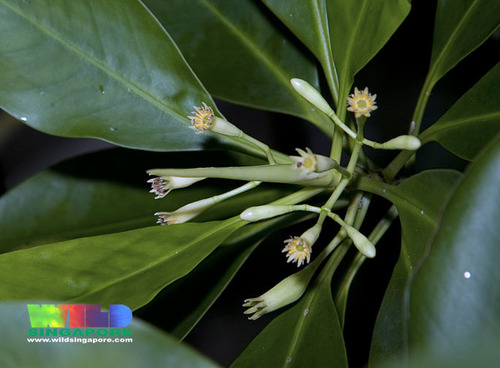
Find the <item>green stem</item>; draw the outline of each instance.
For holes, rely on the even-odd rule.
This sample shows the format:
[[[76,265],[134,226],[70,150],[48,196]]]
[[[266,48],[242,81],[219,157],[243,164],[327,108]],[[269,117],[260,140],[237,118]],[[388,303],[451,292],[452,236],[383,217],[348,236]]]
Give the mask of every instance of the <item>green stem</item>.
[[[286,196],[272,202],[268,204],[270,205],[294,204],[295,204],[309,199],[325,191],[325,188],[312,188],[304,188]]]
[[[332,209],[335,203],[338,199],[351,180],[353,173],[359,158],[360,153],[362,148],[363,134],[363,127],[361,126],[358,134],[356,137],[356,142],[347,167],[346,171],[352,176],[349,178],[344,177],[337,186],[323,208]],[[318,224],[322,225],[327,215],[327,211],[322,211],[318,219]]]
[[[272,153],[268,145],[265,144],[257,139],[250,136],[243,132],[242,131],[242,135],[240,138],[244,139],[253,144],[262,150],[266,155],[270,164],[275,166],[276,162]]]
[[[382,174],[387,182],[392,182],[398,173],[405,165],[411,158],[415,153],[415,151],[404,150],[399,153],[386,168],[383,169]]]
[[[335,297],[335,304],[339,312],[339,316],[342,327],[344,327],[346,306],[350,287],[355,276],[366,259],[364,255],[360,253],[357,253],[344,276],[340,284]],[[398,214],[395,206],[392,206],[375,227],[368,237],[368,238],[375,246],[387,231]]]
[[[259,181],[251,181],[239,187],[222,194],[218,195],[212,197],[214,201],[214,204],[218,203],[225,200],[252,189],[256,187],[262,183]]]
[[[420,132],[423,117],[430,94],[435,84],[433,76],[434,74],[434,68],[429,71],[429,72],[422,88],[413,114],[412,121],[415,124],[413,129],[410,133],[411,135],[418,136]],[[383,175],[387,182],[391,182],[396,176],[399,171],[405,166],[407,162],[411,160],[414,155],[415,151],[401,151],[383,171]]]
[[[415,124],[413,131],[409,133],[415,136],[418,136],[420,131],[421,125],[428,100],[430,96],[430,93],[433,88],[435,84],[434,77],[433,79],[434,70],[430,70],[427,76],[423,86],[420,93],[413,115],[412,120]]]

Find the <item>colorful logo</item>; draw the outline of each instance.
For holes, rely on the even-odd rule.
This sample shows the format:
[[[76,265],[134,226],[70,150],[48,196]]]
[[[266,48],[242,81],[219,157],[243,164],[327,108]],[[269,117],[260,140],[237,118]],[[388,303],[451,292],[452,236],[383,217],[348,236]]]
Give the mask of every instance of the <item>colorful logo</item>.
[[[100,305],[66,304],[61,304],[57,305],[51,304],[29,304],[27,305],[31,326],[33,328],[62,328],[66,327],[73,328],[96,327],[109,328],[119,328],[126,327],[132,320],[132,311],[127,306],[120,304],[115,304],[109,305],[109,311],[102,311]]]

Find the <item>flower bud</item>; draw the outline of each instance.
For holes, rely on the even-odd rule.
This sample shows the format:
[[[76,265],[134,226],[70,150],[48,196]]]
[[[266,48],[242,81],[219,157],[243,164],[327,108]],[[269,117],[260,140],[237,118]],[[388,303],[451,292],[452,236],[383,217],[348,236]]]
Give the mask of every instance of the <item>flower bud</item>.
[[[254,222],[270,218],[284,214],[293,211],[293,207],[292,209],[291,206],[283,206],[265,205],[260,206],[254,206],[249,208],[245,210],[240,214],[240,218],[246,221]]]
[[[421,144],[420,140],[417,137],[409,135],[401,135],[386,142],[382,143],[382,147],[386,149],[391,149],[412,150],[416,150],[420,148]]]
[[[351,239],[356,247],[362,254],[368,258],[374,258],[376,254],[376,250],[374,246],[363,234],[353,227],[344,223],[343,227],[347,234]]]
[[[318,91],[307,82],[301,79],[297,78],[293,78],[290,82],[294,89],[303,97],[308,101],[319,109],[326,114],[329,115],[334,112],[333,110],[327,102],[321,95]]]

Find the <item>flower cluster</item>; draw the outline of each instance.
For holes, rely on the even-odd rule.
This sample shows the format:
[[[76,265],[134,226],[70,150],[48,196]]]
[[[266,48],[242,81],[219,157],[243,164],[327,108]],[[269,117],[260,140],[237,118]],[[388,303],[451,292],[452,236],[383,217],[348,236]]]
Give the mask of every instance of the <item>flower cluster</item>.
[[[264,182],[300,185],[303,189],[277,201],[266,205],[249,207],[240,214],[240,219],[249,222],[262,221],[296,211],[305,211],[316,214],[318,222],[299,236],[293,236],[285,240],[282,250],[288,263],[295,263],[297,267],[306,266],[300,271],[284,280],[268,292],[259,297],[245,300],[244,306],[249,308],[245,313],[252,314],[251,319],[257,319],[262,315],[297,300],[303,293],[310,279],[321,262],[347,237],[365,258],[373,258],[376,253],[374,244],[358,230],[359,225],[353,226],[357,211],[358,204],[352,199],[344,221],[333,210],[341,199],[341,195],[355,176],[355,170],[363,144],[378,149],[417,149],[421,146],[418,138],[411,136],[400,136],[383,143],[378,143],[364,138],[363,133],[364,121],[377,109],[376,100],[377,95],[369,92],[368,88],[361,90],[354,88],[354,92],[347,98],[347,110],[353,112],[358,122],[356,131],[338,117],[334,110],[315,88],[305,81],[292,78],[291,83],[294,89],[308,101],[328,117],[331,121],[347,139],[351,139],[351,155],[348,166],[343,167],[339,164],[341,152],[332,151],[331,158],[314,153],[310,148],[296,149],[298,156],[289,156],[273,151],[265,144],[249,136],[223,118],[215,116],[214,109],[204,102],[188,116],[192,129],[199,133],[208,131],[243,141],[256,152],[261,151],[267,156],[268,164],[242,167],[206,167],[186,169],[154,169],[147,171],[151,175],[156,175],[149,182],[156,199],[163,198],[174,189],[185,188],[201,180],[208,178],[215,178],[248,181],[244,185],[224,193],[190,203],[170,212],[157,212],[158,223],[162,225],[180,224],[191,220],[217,203],[252,189]],[[330,243],[311,264],[312,249],[321,233],[323,224],[326,218],[332,219],[340,226],[340,230]],[[296,204],[309,199],[322,192],[331,194],[329,198],[321,207],[304,204]]]

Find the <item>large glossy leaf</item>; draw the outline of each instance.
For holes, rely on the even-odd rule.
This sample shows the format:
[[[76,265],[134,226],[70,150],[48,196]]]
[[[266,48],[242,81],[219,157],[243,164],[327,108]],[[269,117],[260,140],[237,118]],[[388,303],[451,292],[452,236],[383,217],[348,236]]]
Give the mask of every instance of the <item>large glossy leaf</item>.
[[[424,349],[431,357],[458,353],[472,344],[498,332],[500,324],[500,295],[498,265],[500,261],[500,234],[498,230],[500,187],[500,134],[488,145],[467,170],[464,179],[454,193],[444,213],[439,230],[434,239],[427,258],[414,277],[411,287],[408,334],[411,348],[417,350]]]
[[[19,368],[38,367],[43,368],[71,366],[76,368],[114,366],[137,368],[142,367],[214,368],[218,366],[185,345],[180,344],[166,334],[135,318],[126,328],[131,330],[133,342],[111,343],[71,343],[29,342],[27,331],[31,327],[28,315],[27,302],[10,303],[0,303],[0,323],[4,337],[0,346],[0,366],[7,368]],[[89,337],[99,337],[94,334]],[[32,299],[28,304],[33,304]]]
[[[313,52],[320,62],[327,78],[333,97],[335,103],[337,103],[339,86],[338,77],[333,57],[330,32],[330,27],[328,23],[328,15],[325,6],[325,2],[321,0],[291,0],[287,1],[271,0],[262,0],[285,25]]]
[[[342,331],[335,306],[332,299],[331,288],[331,277],[347,248],[348,247],[340,247],[316,279],[314,279],[303,297],[294,306],[283,312],[270,323],[263,330],[247,347],[231,366],[231,368],[262,367],[347,367],[347,360]]]
[[[186,116],[203,101],[214,106],[210,96],[193,73],[169,36],[143,5],[138,0],[102,0],[82,1],[60,0],[0,0],[0,106],[14,116],[35,128],[51,134],[72,137],[96,137],[128,147],[158,150],[199,149],[210,139],[217,139],[211,134],[194,135]]]
[[[354,75],[372,59],[388,40],[406,17],[410,10],[410,2],[406,0],[374,0],[352,1],[336,0],[326,2],[330,21],[333,56],[339,73],[339,104],[346,99],[353,82]]]
[[[464,58],[483,43],[495,30],[500,24],[500,2],[493,0],[439,0],[437,8],[430,67],[418,100],[413,119],[416,123],[415,132],[419,132],[426,105],[434,85],[450,70]]]
[[[500,88],[500,62],[495,67],[491,70],[474,86],[463,96],[434,124],[420,135],[421,140],[424,144],[430,141],[436,141],[455,154],[471,161],[477,153],[481,151],[484,147],[500,130]]]
[[[194,1],[176,0],[165,1],[159,0],[146,0],[145,3],[166,27],[195,71],[211,93],[223,99],[244,105],[296,115],[311,121],[326,133],[331,134],[333,126],[323,113],[316,110],[292,89],[290,79],[296,77],[307,80],[314,85],[318,84],[317,70],[313,61],[299,48],[293,37],[282,32],[265,8],[253,0],[240,0],[236,3],[232,1],[222,0],[198,0]]]
[[[238,184],[216,181],[205,181],[185,189],[175,190],[162,200],[155,200],[146,181],[149,177],[144,173],[149,168],[168,164],[173,166],[212,165],[230,165],[256,163],[261,161],[246,156],[228,152],[216,152],[210,151],[174,153],[149,153],[119,149],[114,149],[69,160],[50,169],[39,173],[10,191],[0,199],[0,252],[5,252],[17,248],[62,241],[85,236],[93,236],[155,225],[156,219],[154,212],[174,210],[187,203],[221,193],[233,188]],[[205,214],[200,215],[201,220],[223,219],[237,214],[250,205],[261,204],[274,200],[280,196],[289,193],[289,189],[282,186],[267,186],[263,185],[249,192],[215,206]]]
[[[370,364],[377,364],[385,361],[390,357],[405,353],[407,348],[406,330],[407,310],[407,298],[409,290],[409,283],[416,266],[420,263],[426,252],[428,242],[437,227],[440,214],[443,207],[447,202],[461,176],[458,172],[450,170],[432,170],[420,173],[402,182],[396,186],[372,182],[368,179],[361,187],[376,194],[383,196],[395,204],[399,213],[402,229],[402,243],[400,257],[395,267],[380,309],[375,326],[370,357]]]
[[[410,3],[406,0],[373,0],[351,1],[337,0],[333,1],[317,0],[300,0],[290,1],[262,0],[306,45],[319,58],[327,77],[336,103],[345,100],[353,81],[354,76],[384,45],[399,26],[410,10]]]
[[[433,41],[431,63],[428,78],[432,86],[461,60],[485,41],[495,30],[500,24],[500,2],[493,0],[439,0],[437,8]]]
[[[0,288],[0,300],[47,299],[100,304],[124,304],[134,310],[147,303],[163,288],[188,273],[214,250],[223,241],[237,229],[244,225],[243,219],[233,218],[220,222],[190,223],[167,226],[150,227],[119,233],[71,240],[8,253],[0,255],[0,277],[2,281]]]

